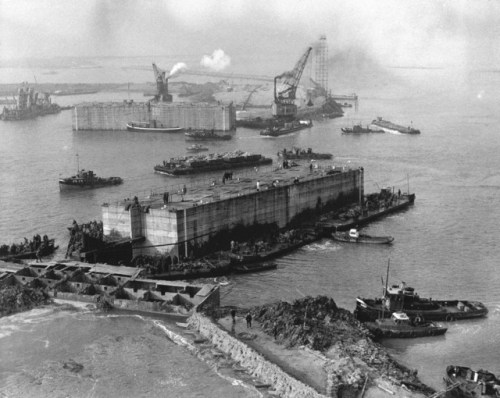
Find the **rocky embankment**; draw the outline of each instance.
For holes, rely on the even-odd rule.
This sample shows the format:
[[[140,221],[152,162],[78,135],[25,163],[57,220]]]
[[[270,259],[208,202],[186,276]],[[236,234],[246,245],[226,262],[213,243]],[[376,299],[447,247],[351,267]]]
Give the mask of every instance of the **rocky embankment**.
[[[372,340],[368,331],[349,311],[337,307],[333,299],[323,296],[319,296],[315,298],[307,297],[296,301],[292,304],[285,302],[280,302],[253,308],[251,312],[266,333],[276,339],[278,343],[290,348],[300,346],[306,346],[323,354],[328,358],[328,364],[325,369],[328,376],[329,389],[333,396],[344,396],[352,394],[357,394],[368,386],[380,386],[380,381],[389,381],[391,384],[421,393],[429,394],[434,391],[419,381],[416,372],[401,366],[388,355],[384,348]]]
[[[32,288],[24,286],[14,285],[0,285],[0,316],[5,316],[24,311],[30,310],[38,306],[48,303],[50,299],[47,293],[38,288]]]

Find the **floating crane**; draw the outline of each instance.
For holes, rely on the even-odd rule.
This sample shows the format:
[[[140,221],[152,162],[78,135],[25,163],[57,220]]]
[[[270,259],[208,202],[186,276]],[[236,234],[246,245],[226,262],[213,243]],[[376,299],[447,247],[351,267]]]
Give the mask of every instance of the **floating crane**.
[[[157,67],[155,63],[152,64],[156,82],[157,86],[157,92],[154,98],[156,101],[163,102],[172,102],[172,96],[168,92],[168,79],[166,76],[166,71],[163,70]]]
[[[312,48],[313,47],[309,47],[298,61],[292,71],[286,72],[274,78],[274,101],[272,107],[273,116],[280,119],[293,119],[297,112],[297,107],[295,103],[296,95],[296,91],[301,77]],[[278,85],[282,88],[278,91]]]

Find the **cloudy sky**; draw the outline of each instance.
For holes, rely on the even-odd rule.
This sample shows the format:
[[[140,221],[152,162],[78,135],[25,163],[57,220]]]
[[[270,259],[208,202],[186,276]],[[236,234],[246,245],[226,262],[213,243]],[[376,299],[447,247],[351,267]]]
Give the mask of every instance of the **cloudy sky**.
[[[324,33],[328,38],[330,55],[353,48],[359,49],[383,64],[395,66],[441,66],[466,65],[470,67],[497,68],[500,61],[500,1],[476,0],[432,0],[344,0],[83,0],[0,0],[0,58],[9,59],[26,57],[47,58],[58,56],[163,56],[170,54],[194,56],[212,53],[216,49],[221,49],[234,60],[243,55],[252,54],[260,58],[282,56],[295,61],[307,45]]]

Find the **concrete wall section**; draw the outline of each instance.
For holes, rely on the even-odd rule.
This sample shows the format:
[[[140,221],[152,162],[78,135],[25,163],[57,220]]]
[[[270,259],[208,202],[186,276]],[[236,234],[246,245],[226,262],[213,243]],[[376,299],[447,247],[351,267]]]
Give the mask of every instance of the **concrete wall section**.
[[[179,254],[178,245],[187,246],[186,241],[199,244],[208,241],[215,233],[233,228],[238,225],[246,225],[275,223],[281,228],[286,227],[294,217],[308,209],[322,208],[326,203],[337,200],[341,196],[349,198],[351,202],[356,202],[360,188],[362,192],[363,172],[362,168],[305,180],[295,184],[282,185],[275,188],[256,191],[249,194],[197,205],[183,209],[163,208],[151,208],[146,212],[141,211],[131,218],[128,209],[119,205],[102,205],[104,235],[108,236],[113,232],[124,237],[131,237],[133,229],[135,238],[139,232],[136,227],[140,225],[144,241],[134,246],[134,255],[163,253],[174,256]]]
[[[212,235],[220,230],[232,228],[239,224],[246,225],[272,223],[276,222],[280,228],[286,227],[293,217],[307,209],[315,209],[318,203],[322,206],[328,202],[338,199],[340,195],[354,197],[358,191],[361,170],[351,170],[346,172],[322,177],[310,180],[297,184],[291,184],[242,196],[205,204],[186,209],[186,222],[184,222],[184,211],[178,211],[179,224],[179,237],[183,240],[201,239],[206,241]]]
[[[126,130],[126,123],[133,121],[149,121],[149,111],[146,103],[123,102],[121,103],[84,103],[76,105],[73,109],[72,118],[72,127],[74,131],[87,130]]]
[[[148,122],[155,119],[158,126],[171,127],[181,127],[187,129],[212,129],[220,131],[229,131],[235,128],[236,111],[232,103],[227,105],[203,103],[149,103],[122,102],[124,103],[83,103],[75,106],[72,115],[72,126],[74,131],[87,130],[126,130],[127,122]]]

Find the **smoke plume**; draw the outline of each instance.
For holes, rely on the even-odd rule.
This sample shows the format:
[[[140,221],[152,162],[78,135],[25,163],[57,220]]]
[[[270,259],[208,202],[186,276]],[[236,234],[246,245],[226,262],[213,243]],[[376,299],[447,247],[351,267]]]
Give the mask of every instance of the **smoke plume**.
[[[177,63],[172,67],[172,68],[168,76],[168,78],[169,78],[177,74],[178,74],[184,70],[187,69],[187,65],[185,63],[181,62]]]
[[[229,66],[231,62],[231,58],[227,55],[226,55],[222,49],[215,49],[211,56],[206,55],[202,56],[201,65],[216,71],[220,71],[224,69]]]

